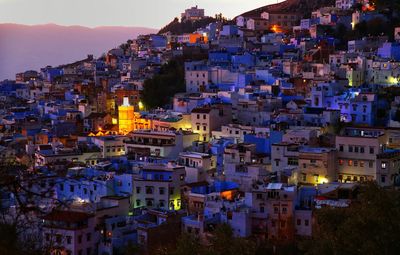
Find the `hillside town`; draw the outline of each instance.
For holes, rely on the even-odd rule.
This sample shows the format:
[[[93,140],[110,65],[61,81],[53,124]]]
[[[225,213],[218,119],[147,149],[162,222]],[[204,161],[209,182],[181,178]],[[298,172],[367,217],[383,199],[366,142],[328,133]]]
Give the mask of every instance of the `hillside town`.
[[[218,226],[229,226],[234,240],[256,240],[272,247],[267,254],[298,254],[292,250],[286,253],[282,247],[297,246],[304,240],[313,240],[323,226],[315,219],[318,212],[328,208],[344,210],[357,206],[364,185],[375,185],[378,190],[397,190],[400,186],[400,26],[398,8],[389,13],[381,10],[376,1],[360,0],[337,0],[328,5],[313,6],[311,13],[300,13],[288,5],[298,2],[289,0],[245,13],[229,20],[220,15],[208,17],[205,10],[195,6],[184,10],[180,17],[163,29],[163,33],[143,35],[128,41],[98,57],[88,55],[86,59],[56,67],[49,66],[16,74],[15,80],[0,81],[0,94],[1,222],[13,225],[19,234],[18,240],[31,250],[40,249],[44,254],[65,255],[176,254],[161,251],[175,249],[183,237],[191,236],[199,243],[208,245]],[[196,28],[206,17],[210,23]],[[195,29],[190,32],[176,33],[180,30]]]

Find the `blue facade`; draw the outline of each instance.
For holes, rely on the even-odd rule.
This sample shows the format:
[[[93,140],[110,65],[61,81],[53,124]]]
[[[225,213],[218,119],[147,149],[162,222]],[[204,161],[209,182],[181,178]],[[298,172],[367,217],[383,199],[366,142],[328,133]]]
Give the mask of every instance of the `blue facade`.
[[[257,135],[253,134],[248,134],[244,136],[244,142],[247,143],[255,144],[256,146],[256,152],[258,153],[262,153],[271,154],[271,148],[272,144],[282,142],[283,135],[283,131],[271,131],[270,136],[268,137],[257,137]]]

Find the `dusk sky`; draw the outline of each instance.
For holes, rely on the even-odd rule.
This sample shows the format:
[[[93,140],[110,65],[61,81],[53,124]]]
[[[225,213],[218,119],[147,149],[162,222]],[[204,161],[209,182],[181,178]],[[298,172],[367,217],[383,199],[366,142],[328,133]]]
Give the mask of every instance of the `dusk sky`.
[[[0,0],[0,23],[10,23],[29,24],[27,25],[54,23],[62,25],[79,25],[91,27],[102,26],[136,26],[156,28],[160,28],[166,24],[181,13],[184,9],[197,4],[200,7],[206,9],[206,15],[212,16],[216,13],[222,12],[224,16],[231,18],[241,13],[258,7],[277,2],[277,0],[168,0],[67,0]]]

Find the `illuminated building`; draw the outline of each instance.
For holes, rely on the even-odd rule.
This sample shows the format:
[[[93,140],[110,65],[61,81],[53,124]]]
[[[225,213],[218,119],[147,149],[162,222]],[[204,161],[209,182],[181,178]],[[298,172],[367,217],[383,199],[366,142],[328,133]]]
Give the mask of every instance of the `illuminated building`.
[[[138,160],[142,160],[149,157],[161,157],[170,159],[174,159],[179,156],[179,153],[185,149],[190,147],[194,141],[198,140],[198,134],[193,133],[189,131],[168,131],[140,130],[136,130],[131,133],[131,140],[126,139],[125,141],[126,151],[129,156]]]
[[[312,185],[327,183],[335,179],[336,163],[336,153],[334,149],[324,148],[318,148],[304,147],[299,150],[298,164],[298,168],[299,172],[297,174],[297,183],[308,184],[314,184]]]
[[[135,117],[134,112],[134,107],[129,104],[128,97],[124,97],[123,103],[122,105],[118,107],[118,114],[119,128],[119,132],[122,134],[126,134],[134,130]]]
[[[200,137],[200,141],[204,141],[205,142],[210,140],[211,136],[211,132],[214,130],[220,129],[222,125],[229,124],[232,120],[232,106],[227,104],[217,104],[210,107],[206,106],[193,109],[191,113],[191,119],[193,132],[197,133]]]
[[[167,210],[179,210],[181,207],[181,197],[180,188],[185,182],[185,168],[171,163],[166,164],[150,164],[145,166],[141,171],[141,177],[136,179],[133,183],[133,196],[132,200],[134,203],[134,208],[145,207],[149,209],[156,208]]]

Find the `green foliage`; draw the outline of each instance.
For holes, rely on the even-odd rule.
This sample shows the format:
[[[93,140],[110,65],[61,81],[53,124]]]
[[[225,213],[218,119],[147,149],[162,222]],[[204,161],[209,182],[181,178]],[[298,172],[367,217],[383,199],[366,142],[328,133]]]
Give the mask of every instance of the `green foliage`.
[[[316,212],[316,220],[317,226],[314,230],[312,240],[301,243],[301,249],[308,255],[318,254],[398,254],[400,247],[400,191],[386,190],[372,183],[362,188],[358,200],[348,208],[325,208],[321,209]]]
[[[128,255],[133,255],[140,254],[140,248],[136,244],[131,241],[129,241],[126,245],[122,247],[122,252],[117,253],[115,254]]]
[[[183,234],[178,241],[176,250],[171,254],[174,255],[185,255],[189,253],[194,255],[198,255],[206,253],[205,252],[205,248],[201,245],[199,240],[193,236],[188,234]]]
[[[234,237],[233,232],[230,226],[226,224],[220,224],[214,231],[211,237],[207,241],[207,245],[203,243],[197,238],[191,235],[187,234],[183,234],[179,240],[176,249],[172,251],[164,250],[159,253],[159,255],[185,255],[189,254],[198,255],[237,255],[235,254],[252,255],[257,254],[257,247],[256,243],[249,239],[241,238]],[[262,253],[266,255],[268,253]]]
[[[185,91],[184,74],[184,68],[182,60],[175,59],[162,66],[160,72],[152,77],[154,78],[145,80],[143,87],[142,96],[143,101],[144,105],[147,109],[150,109],[158,107],[162,107],[171,102],[171,98],[177,93]]]
[[[191,21],[183,20],[181,23],[178,18],[176,18],[167,25],[161,29],[158,33],[161,34],[168,32],[170,32],[173,34],[177,34],[192,33],[196,31],[197,29],[205,27],[210,23],[214,22],[217,20],[215,18],[209,17],[205,17],[205,18],[195,21]]]
[[[38,248],[38,243],[37,236],[32,235],[23,241],[20,241],[19,236],[22,234],[17,231],[17,226],[14,224],[10,224],[0,223],[0,254],[9,255],[36,255],[47,254],[47,252]]]

